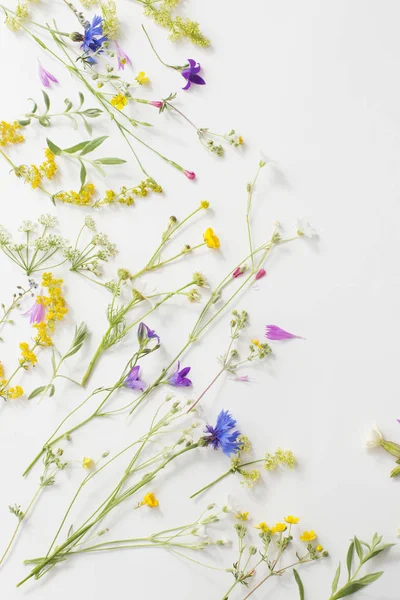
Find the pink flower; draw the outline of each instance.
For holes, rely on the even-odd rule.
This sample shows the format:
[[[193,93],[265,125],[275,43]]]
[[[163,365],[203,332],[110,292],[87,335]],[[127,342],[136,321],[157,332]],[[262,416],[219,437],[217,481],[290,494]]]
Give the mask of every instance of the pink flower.
[[[161,107],[162,109],[163,103],[160,101],[150,101],[149,104],[155,107],[160,109]]]
[[[184,170],[184,175],[190,180],[191,180],[195,179],[196,175],[194,172],[186,170]]]
[[[261,268],[257,273],[255,277],[255,280],[258,280],[262,278],[266,275],[266,273],[265,269]]]
[[[39,60],[39,75],[41,82],[45,87],[49,88],[51,84],[50,82],[56,83],[58,84],[59,83],[55,76],[53,75],[49,72],[45,70]]]
[[[127,64],[131,66],[131,61],[129,57],[120,47],[116,41],[115,43],[117,51],[118,69],[119,70],[124,70]]]
[[[249,378],[248,375],[245,375],[241,376],[237,376],[235,377],[235,381],[242,382],[249,382]]]
[[[242,267],[237,267],[233,273],[232,272],[232,277],[235,278],[239,277],[240,276],[244,273],[244,269],[240,268]]]
[[[34,303],[30,309],[25,313],[23,314],[28,315],[30,315],[30,324],[34,324],[41,323],[44,319],[46,310],[44,304],[36,299]]]
[[[265,337],[270,340],[277,341],[296,338],[301,339],[305,339],[286,331],[275,325],[266,325],[266,332]]]

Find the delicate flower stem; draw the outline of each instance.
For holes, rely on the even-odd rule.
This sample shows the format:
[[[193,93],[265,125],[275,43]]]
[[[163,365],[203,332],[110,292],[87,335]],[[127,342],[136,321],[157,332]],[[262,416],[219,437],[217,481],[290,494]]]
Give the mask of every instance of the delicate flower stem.
[[[191,500],[195,497],[213,486],[217,483],[225,478],[230,475],[238,471],[242,468],[251,465],[265,461],[262,459],[258,459],[251,461],[247,462],[237,465],[233,468],[231,468],[226,472],[210,483],[205,486],[189,497]]]
[[[161,63],[165,66],[169,68],[171,68],[175,70],[180,71],[184,69],[190,65],[187,63],[181,67],[179,66],[175,66],[165,63],[161,58],[157,52],[145,28],[143,24],[142,23],[142,28],[153,51],[156,56]]]

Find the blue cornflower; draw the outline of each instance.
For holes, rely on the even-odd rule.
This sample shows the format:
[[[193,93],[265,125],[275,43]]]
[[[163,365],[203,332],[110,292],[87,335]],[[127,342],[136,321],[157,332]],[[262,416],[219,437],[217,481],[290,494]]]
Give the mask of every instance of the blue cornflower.
[[[102,50],[102,44],[107,41],[107,37],[103,35],[103,19],[101,16],[95,15],[92,20],[92,24],[89,24],[85,27],[84,38],[81,48],[86,52],[90,50],[95,53],[99,54]],[[95,36],[101,36],[98,38]]]
[[[232,431],[235,427],[237,422],[228,411],[221,410],[217,418],[217,421],[215,427],[207,425],[204,432],[210,435],[204,436],[205,445],[211,445],[216,450],[221,449],[223,453],[229,456],[235,453],[239,450],[241,445],[237,438],[241,435],[238,430]]]

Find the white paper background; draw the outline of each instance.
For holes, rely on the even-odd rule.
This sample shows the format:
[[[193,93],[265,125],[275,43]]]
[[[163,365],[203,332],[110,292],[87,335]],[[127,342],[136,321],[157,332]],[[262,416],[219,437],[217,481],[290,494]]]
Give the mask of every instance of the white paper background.
[[[229,408],[252,440],[256,457],[279,446],[291,448],[300,461],[297,471],[267,474],[262,485],[249,492],[233,476],[194,503],[187,496],[228,468],[226,457],[207,453],[178,462],[152,486],[161,503],[160,511],[132,511],[134,500],[108,521],[112,538],[148,532],[192,520],[209,501],[223,502],[229,492],[256,521],[276,522],[289,513],[300,515],[302,527],[316,529],[331,558],[301,569],[308,600],[328,599],[331,580],[353,534],[368,540],[376,529],[392,542],[399,522],[398,482],[388,479],[393,463],[383,452],[369,453],[363,447],[363,438],[376,419],[389,439],[398,439],[398,354],[400,282],[398,265],[400,121],[398,3],[354,0],[333,3],[257,0],[247,3],[224,0],[186,3],[185,11],[200,22],[213,43],[208,51],[166,41],[166,33],[144,19],[135,3],[121,0],[122,45],[133,59],[134,71],[145,70],[153,84],[142,93],[153,100],[178,90],[178,105],[199,125],[223,132],[235,127],[246,139],[244,150],[227,149],[224,160],[208,154],[197,141],[195,132],[171,114],[158,115],[154,108],[130,106],[131,115],[154,122],[158,127],[137,133],[199,176],[193,183],[141,148],[137,148],[150,172],[165,186],[166,195],[139,199],[135,208],[104,209],[95,215],[98,226],[118,242],[119,256],[106,272],[112,277],[117,265],[136,270],[151,253],[170,215],[182,218],[206,198],[211,202],[213,211],[199,216],[170,247],[178,252],[184,243],[196,244],[206,226],[213,226],[221,239],[221,253],[202,250],[146,281],[146,290],[174,289],[200,269],[214,286],[248,251],[245,227],[246,182],[253,177],[260,155],[272,161],[262,174],[254,199],[254,236],[259,243],[266,239],[276,218],[290,231],[297,216],[308,218],[321,235],[318,244],[304,240],[276,251],[266,266],[269,275],[236,304],[250,313],[249,337],[262,337],[265,323],[275,323],[308,339],[273,345],[274,357],[246,371],[253,381],[245,386],[225,377],[205,398],[202,406],[211,422],[222,408]],[[230,575],[206,570],[161,551],[136,551],[84,557],[55,569],[50,576],[17,591],[14,584],[27,573],[22,560],[45,552],[82,475],[80,458],[118,450],[146,429],[155,406],[163,396],[160,392],[134,420],[106,420],[89,427],[68,446],[68,457],[78,462],[59,477],[57,486],[44,493],[31,518],[27,520],[0,576],[1,598],[68,599],[73,593],[85,598],[133,597],[220,600],[230,584]],[[39,404],[22,400],[2,406],[0,426],[1,468],[0,504],[1,510],[0,543],[4,547],[15,523],[6,506],[15,502],[25,507],[36,486],[38,471],[23,481],[21,472],[49,433],[83,397],[81,390],[59,383],[56,396]],[[55,107],[66,96],[76,99],[78,85],[65,70],[23,35],[0,28],[0,51],[2,71],[1,119],[12,120],[29,111],[28,97],[40,98],[37,57],[62,83],[50,94]],[[85,353],[69,361],[70,375],[80,377],[104,330],[107,293],[64,269],[69,316],[58,339],[59,348],[66,348],[74,324],[84,319],[92,334]],[[88,210],[52,204],[9,174],[5,161],[1,168],[2,222],[15,232],[22,218],[36,218],[42,211],[59,215],[62,234],[72,240]],[[163,348],[143,365],[143,377],[151,382],[159,363],[166,364],[182,346],[200,308],[182,300],[166,304],[148,323],[162,335]],[[187,397],[196,398],[218,369],[216,358],[226,347],[229,317],[227,312],[182,360],[191,365],[194,384]],[[35,126],[28,130],[26,144],[10,151],[16,162],[40,162],[47,135],[64,147],[87,138],[60,121],[48,131]],[[207,86],[180,93],[183,79],[160,65],[149,48],[139,27],[145,21],[160,53],[170,64],[181,64],[189,56],[201,61]],[[357,598],[397,600],[398,549],[373,566],[385,569],[385,576]],[[103,358],[88,388],[113,384],[136,341],[133,336]],[[19,342],[31,333],[25,318],[16,316],[17,326],[6,329],[0,357],[8,371],[16,363]],[[78,524],[121,471],[112,469],[97,487],[92,487],[70,519]],[[55,17],[62,30],[76,29],[73,15],[58,3],[44,3],[35,11],[38,21]],[[297,591],[290,575],[265,587],[254,598],[297,599]],[[24,277],[1,255],[1,302],[5,302]],[[108,187],[140,180],[140,173],[132,161],[109,170]],[[102,154],[131,158],[115,131],[99,120],[95,135],[111,134]],[[49,375],[49,355],[44,355],[37,370],[20,381],[29,392]],[[227,549],[201,556],[205,562],[228,568],[237,554]],[[57,185],[76,188],[77,172],[63,160]],[[94,182],[103,190],[105,183],[95,177]],[[231,600],[244,596],[240,589]],[[228,522],[220,528],[228,535]]]

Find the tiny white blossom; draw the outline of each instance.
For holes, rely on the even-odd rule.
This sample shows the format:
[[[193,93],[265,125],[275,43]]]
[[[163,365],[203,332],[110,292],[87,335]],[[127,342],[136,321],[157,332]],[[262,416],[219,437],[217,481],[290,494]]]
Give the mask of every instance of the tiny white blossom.
[[[304,236],[310,238],[317,237],[318,235],[315,229],[311,226],[309,222],[304,220],[297,220],[296,223],[296,227],[297,235],[300,236]]]
[[[365,447],[370,448],[374,448],[380,446],[381,441],[383,440],[383,436],[377,425],[375,425],[370,431],[368,437],[365,442]]]

